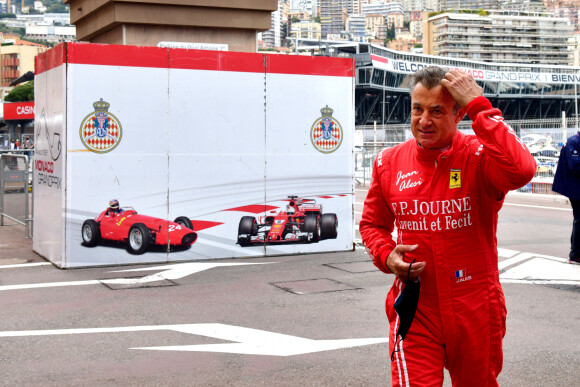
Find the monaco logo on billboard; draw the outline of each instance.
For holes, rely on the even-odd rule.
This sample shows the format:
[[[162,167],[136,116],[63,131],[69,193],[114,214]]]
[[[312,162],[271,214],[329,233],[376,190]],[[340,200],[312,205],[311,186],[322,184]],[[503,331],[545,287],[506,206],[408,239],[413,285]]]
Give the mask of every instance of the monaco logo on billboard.
[[[122,128],[118,119],[108,111],[110,104],[102,99],[93,103],[94,111],[86,116],[83,120],[80,127],[80,137],[85,147],[92,152],[101,153],[109,152],[115,148],[121,140],[122,136]]]
[[[3,103],[4,113],[4,120],[31,120],[35,118],[34,113],[34,102],[14,102],[10,103]]]
[[[322,153],[331,153],[337,150],[341,145],[343,137],[343,131],[341,126],[337,120],[332,117],[333,109],[327,106],[321,109],[322,116],[317,119],[312,126],[310,133],[310,137],[313,145],[316,149]]]

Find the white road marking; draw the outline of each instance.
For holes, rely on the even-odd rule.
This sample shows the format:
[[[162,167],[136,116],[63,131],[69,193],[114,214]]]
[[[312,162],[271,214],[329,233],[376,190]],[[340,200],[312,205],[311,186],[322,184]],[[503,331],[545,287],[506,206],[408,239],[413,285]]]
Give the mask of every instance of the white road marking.
[[[497,248],[499,257],[510,258],[519,253],[519,251],[512,250],[501,248]]]
[[[51,263],[47,262],[40,262],[36,263],[30,263],[16,264],[4,265],[0,265],[0,269],[20,268],[28,267],[41,266],[52,265]]]
[[[186,263],[147,267],[143,268],[113,271],[111,272],[132,272],[141,271],[164,270],[161,272],[139,278],[124,278],[97,280],[43,283],[31,284],[9,285],[0,286],[0,291],[55,287],[74,286],[80,286],[100,284],[119,284],[126,285],[148,283],[167,279],[172,280],[179,279],[192,274],[218,267],[267,264],[272,262],[256,263],[217,263],[196,262],[192,263]]]
[[[85,281],[60,282],[43,283],[31,284],[9,285],[0,286],[0,291],[13,290],[18,290],[39,288],[60,287],[70,286],[74,286],[91,285],[100,284],[100,282],[96,280],[89,280]]]
[[[106,280],[101,280],[101,282],[111,284],[138,284],[158,281],[166,279],[171,280],[179,279],[189,275],[210,269],[216,267],[254,265],[268,264],[272,262],[258,263],[213,263],[196,262],[192,263],[187,263],[167,265],[124,270],[114,271],[112,272],[130,272],[143,271],[164,270],[161,272],[150,275],[140,278],[121,278]]]
[[[327,340],[315,340],[260,330],[223,324],[213,323],[215,324],[191,324],[143,326],[104,328],[72,329],[18,331],[8,331],[0,332],[0,337],[17,337],[62,335],[108,333],[152,331],[167,330],[189,334],[210,337],[221,340],[235,341],[234,343],[149,347],[138,347],[130,349],[148,350],[231,353],[239,354],[273,356],[289,356],[369,345],[388,342],[388,338],[370,338]]]
[[[580,287],[580,265],[570,265],[565,259],[554,257],[523,253],[518,256],[527,256],[527,258],[517,265],[511,267],[505,271],[500,276],[500,281],[507,283],[521,283],[544,284],[575,285]]]
[[[513,203],[505,203],[504,201],[504,205],[512,206],[527,207],[542,209],[558,210],[563,211],[570,211],[571,213],[572,209],[571,208],[551,207],[546,206],[534,205],[523,204]]]

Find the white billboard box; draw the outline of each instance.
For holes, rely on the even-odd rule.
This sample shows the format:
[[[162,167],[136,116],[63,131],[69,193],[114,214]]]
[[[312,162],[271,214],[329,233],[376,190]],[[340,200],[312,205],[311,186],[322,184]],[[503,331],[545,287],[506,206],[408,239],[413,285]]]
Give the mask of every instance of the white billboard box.
[[[353,246],[354,156],[354,63],[351,59],[256,54],[170,48],[64,43],[37,57],[35,77],[35,152],[33,193],[35,202],[33,247],[36,252],[62,268],[326,252],[350,250]]]

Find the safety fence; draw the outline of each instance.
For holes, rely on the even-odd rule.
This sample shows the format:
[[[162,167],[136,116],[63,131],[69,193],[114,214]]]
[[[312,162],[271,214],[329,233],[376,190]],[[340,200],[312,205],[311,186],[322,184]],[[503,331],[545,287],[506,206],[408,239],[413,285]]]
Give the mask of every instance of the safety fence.
[[[32,175],[32,161],[27,154],[12,151],[10,152],[0,152],[0,226],[14,225],[19,224],[25,226],[25,238],[31,238],[33,233],[33,203],[31,191]]]
[[[551,189],[561,147],[565,144],[567,138],[578,131],[578,124],[575,118],[559,119],[506,121],[526,144],[537,162],[537,171],[531,182],[516,191],[542,194],[555,194]],[[358,186],[368,186],[372,175],[372,169],[377,153],[383,149],[391,147],[403,142],[413,137],[409,124],[398,124],[396,125],[368,125],[356,127],[355,142],[355,181]],[[471,128],[471,121],[462,121],[458,126],[459,130],[466,134],[475,134]]]

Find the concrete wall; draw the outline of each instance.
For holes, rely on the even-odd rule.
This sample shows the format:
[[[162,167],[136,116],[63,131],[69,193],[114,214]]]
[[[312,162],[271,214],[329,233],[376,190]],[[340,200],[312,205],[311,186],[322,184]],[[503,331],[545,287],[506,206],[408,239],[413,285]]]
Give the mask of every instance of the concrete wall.
[[[163,2],[148,0],[133,1],[115,0],[64,0],[70,7],[70,21],[76,26],[77,40],[98,43],[151,46],[155,46],[162,41],[228,44],[230,51],[256,52],[256,32],[269,30],[271,26],[271,12],[277,9],[277,0],[239,0],[234,2],[225,0],[168,0]]]

